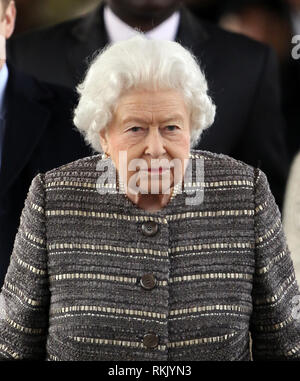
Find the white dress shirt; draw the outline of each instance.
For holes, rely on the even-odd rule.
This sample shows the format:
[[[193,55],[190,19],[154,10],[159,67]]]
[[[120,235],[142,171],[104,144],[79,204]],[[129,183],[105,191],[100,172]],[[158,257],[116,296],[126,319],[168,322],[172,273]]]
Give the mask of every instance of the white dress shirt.
[[[104,21],[109,40],[113,43],[120,41],[129,39],[138,33],[138,31],[128,25],[116,16],[108,6],[104,6]],[[147,38],[151,39],[162,40],[169,40],[173,41],[175,40],[178,28],[180,16],[179,11],[175,11],[169,18],[153,29],[149,31],[144,34]]]
[[[5,62],[1,70],[0,71],[0,117],[3,116],[4,111],[3,108],[4,99],[6,86],[8,81],[8,69],[6,64]]]
[[[3,146],[4,132],[5,123],[4,120],[4,115],[5,111],[4,108],[4,104],[5,90],[7,85],[8,79],[8,69],[6,64],[6,62],[0,71],[0,169],[1,171],[2,153]]]

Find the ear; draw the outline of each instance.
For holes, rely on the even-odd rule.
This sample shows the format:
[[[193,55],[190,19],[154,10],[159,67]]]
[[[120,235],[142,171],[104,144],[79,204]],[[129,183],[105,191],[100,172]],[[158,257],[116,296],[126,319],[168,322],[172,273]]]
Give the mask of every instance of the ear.
[[[108,150],[109,145],[108,142],[108,133],[107,128],[102,128],[99,133],[100,137],[100,142],[103,152],[107,152]]]
[[[5,37],[6,39],[10,38],[13,33],[15,28],[16,12],[16,8],[15,3],[14,1],[10,1],[10,2],[6,9],[4,14],[5,28]]]

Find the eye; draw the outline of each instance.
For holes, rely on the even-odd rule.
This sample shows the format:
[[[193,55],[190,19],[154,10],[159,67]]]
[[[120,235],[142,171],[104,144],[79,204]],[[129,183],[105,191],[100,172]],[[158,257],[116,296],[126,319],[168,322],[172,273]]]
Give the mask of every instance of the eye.
[[[165,129],[169,132],[173,132],[177,130],[179,128],[175,125],[168,125],[170,126],[166,126]]]
[[[142,128],[137,126],[135,126],[131,128],[130,127],[129,131],[134,132],[138,132],[142,131]]]

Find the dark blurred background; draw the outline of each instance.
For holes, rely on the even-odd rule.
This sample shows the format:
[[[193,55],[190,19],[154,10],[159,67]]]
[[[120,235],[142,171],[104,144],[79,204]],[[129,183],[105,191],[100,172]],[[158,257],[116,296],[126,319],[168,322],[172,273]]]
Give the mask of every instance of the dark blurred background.
[[[15,35],[16,35],[31,29],[47,26],[78,16],[87,12],[96,6],[99,2],[99,0],[15,0],[18,13]]]
[[[15,0],[18,11],[17,25],[15,35],[31,29],[51,25],[77,16],[85,13],[92,9],[95,5],[101,2],[98,0]],[[183,2],[196,13],[200,14],[204,17],[213,21],[217,21],[219,13],[225,1],[215,0],[184,0]]]

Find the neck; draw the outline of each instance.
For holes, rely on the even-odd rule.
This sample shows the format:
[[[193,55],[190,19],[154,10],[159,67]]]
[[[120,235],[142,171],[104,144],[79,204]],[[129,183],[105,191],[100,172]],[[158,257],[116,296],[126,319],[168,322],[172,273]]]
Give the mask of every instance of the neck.
[[[118,18],[131,27],[135,29],[138,29],[144,33],[149,31],[153,29],[169,18],[173,13],[179,9],[179,7],[175,6],[160,14],[156,15],[149,16],[148,14],[136,14],[128,13],[127,10],[114,7],[113,4],[108,5]]]
[[[162,209],[169,201],[170,200],[173,189],[172,189],[170,193],[171,194],[142,194],[134,195],[130,193],[127,193],[127,197],[135,204],[142,209],[149,211],[156,211]]]

